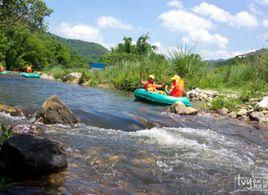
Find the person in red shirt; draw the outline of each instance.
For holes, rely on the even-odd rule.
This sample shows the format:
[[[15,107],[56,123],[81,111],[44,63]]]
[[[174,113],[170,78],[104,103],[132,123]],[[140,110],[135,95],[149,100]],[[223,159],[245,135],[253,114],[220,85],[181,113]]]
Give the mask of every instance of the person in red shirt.
[[[172,80],[171,85],[169,90],[168,90],[166,85],[167,94],[171,95],[169,96],[178,97],[182,97],[185,91],[184,82],[178,75],[174,75],[171,79]]]
[[[145,89],[148,91],[153,92],[157,92],[157,89],[164,87],[161,85],[157,85],[155,82],[155,76],[153,75],[149,75],[148,80],[146,81],[141,81],[144,86],[144,90]]]
[[[4,67],[1,66],[0,68],[0,72],[3,72],[5,70]]]
[[[25,71],[27,73],[31,73],[32,71],[32,70],[31,66],[28,66]]]

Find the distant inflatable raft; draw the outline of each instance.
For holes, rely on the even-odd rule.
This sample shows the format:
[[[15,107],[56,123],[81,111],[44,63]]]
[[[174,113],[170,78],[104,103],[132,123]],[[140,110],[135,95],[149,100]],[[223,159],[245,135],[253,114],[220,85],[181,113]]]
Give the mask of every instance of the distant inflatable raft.
[[[2,71],[1,70],[0,75],[6,75],[10,73],[7,71]]]
[[[25,72],[21,73],[21,76],[27,78],[40,78],[40,75],[35,73],[28,73]]]
[[[163,105],[171,105],[177,102],[182,102],[185,106],[189,107],[192,105],[187,97],[174,97],[157,93],[149,92],[144,89],[137,89],[134,93],[135,98],[141,100],[156,104]]]

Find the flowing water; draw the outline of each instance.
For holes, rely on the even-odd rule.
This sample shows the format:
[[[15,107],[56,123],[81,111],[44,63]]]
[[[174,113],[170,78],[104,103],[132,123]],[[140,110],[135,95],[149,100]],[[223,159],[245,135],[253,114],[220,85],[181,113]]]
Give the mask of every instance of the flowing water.
[[[52,194],[146,194],[215,194],[227,193],[247,194],[255,193],[266,194],[265,185],[255,191],[248,189],[242,192],[238,190],[247,189],[238,185],[238,177],[256,177],[263,178],[268,177],[268,130],[256,130],[250,126],[237,121],[208,115],[192,116],[179,116],[166,112],[167,107],[151,105],[135,101],[132,94],[128,93],[96,88],[89,88],[52,81],[28,79],[18,77],[2,76],[0,80],[0,102],[21,107],[26,112],[30,115],[37,111],[45,99],[51,95],[58,95],[72,110],[82,122],[74,127],[59,125],[46,126],[46,136],[60,141],[64,144],[68,157],[68,168],[63,172],[32,181],[15,181],[3,187],[2,191],[17,194],[43,193]],[[2,114],[0,122],[7,121],[17,123],[26,122],[26,118],[14,118]],[[149,126],[154,127],[148,130]]]

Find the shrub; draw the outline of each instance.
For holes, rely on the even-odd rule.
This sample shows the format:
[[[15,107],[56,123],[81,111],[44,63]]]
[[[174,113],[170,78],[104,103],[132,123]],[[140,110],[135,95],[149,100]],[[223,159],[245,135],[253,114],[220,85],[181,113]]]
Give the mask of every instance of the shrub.
[[[211,109],[214,110],[218,110],[223,108],[227,108],[231,111],[232,111],[236,110],[236,106],[240,103],[239,99],[235,98],[226,98],[222,96],[218,96],[220,97],[217,97],[212,100],[212,104]]]
[[[13,135],[12,130],[12,128],[8,128],[6,127],[2,124],[0,128],[0,144],[1,144]]]

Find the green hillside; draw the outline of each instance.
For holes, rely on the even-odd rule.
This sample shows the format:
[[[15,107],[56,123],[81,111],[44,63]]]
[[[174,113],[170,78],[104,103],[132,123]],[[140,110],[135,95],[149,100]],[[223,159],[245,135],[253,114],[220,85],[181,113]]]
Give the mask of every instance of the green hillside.
[[[243,54],[236,56],[235,57],[223,60],[224,59],[214,60],[209,60],[208,62],[214,65],[219,66],[224,65],[228,65],[233,62],[236,61],[242,62],[246,61],[251,60],[259,61],[261,58],[268,57],[268,48],[264,48],[259,50],[258,50]]]
[[[91,60],[92,61],[97,61],[100,57],[102,55],[108,53],[109,50],[107,49],[103,46],[99,44],[92,42],[80,41],[82,40],[66,39],[61,37],[53,34],[49,34],[53,37],[58,41],[66,45],[75,51],[79,54]]]

